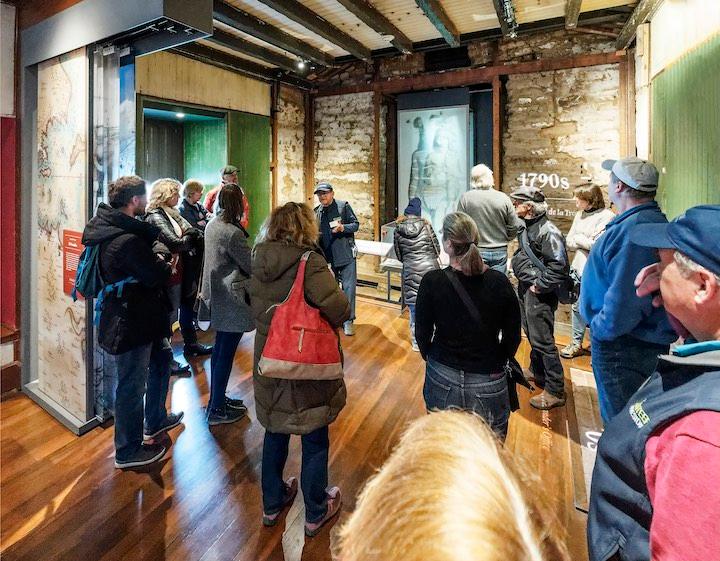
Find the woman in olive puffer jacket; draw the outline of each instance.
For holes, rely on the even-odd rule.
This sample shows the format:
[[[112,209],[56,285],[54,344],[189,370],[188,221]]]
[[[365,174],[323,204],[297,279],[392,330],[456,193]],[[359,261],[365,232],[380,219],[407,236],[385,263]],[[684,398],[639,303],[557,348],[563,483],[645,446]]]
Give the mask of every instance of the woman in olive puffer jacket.
[[[394,247],[397,258],[403,263],[402,280],[403,299],[410,312],[410,327],[412,346],[413,350],[418,351],[414,334],[415,314],[415,305],[418,288],[423,277],[427,272],[440,268],[439,262],[440,248],[437,237],[430,223],[421,217],[421,201],[416,197],[411,199],[403,215],[396,220],[397,226],[394,235]]]

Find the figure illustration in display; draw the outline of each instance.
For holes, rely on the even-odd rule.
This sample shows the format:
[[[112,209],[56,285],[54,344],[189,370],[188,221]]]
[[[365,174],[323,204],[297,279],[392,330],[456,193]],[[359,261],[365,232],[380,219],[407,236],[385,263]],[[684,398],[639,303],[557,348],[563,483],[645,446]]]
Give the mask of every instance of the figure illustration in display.
[[[413,127],[419,130],[418,146],[412,155],[410,178],[408,189],[408,198],[417,197],[421,200],[423,211],[435,228],[440,226],[444,216],[453,210],[456,202],[466,187],[462,172],[463,159],[456,149],[451,149],[453,142],[450,128],[441,114],[432,114],[429,119],[428,128],[434,132],[431,150],[427,149],[427,132],[422,117],[416,117],[413,122]]]

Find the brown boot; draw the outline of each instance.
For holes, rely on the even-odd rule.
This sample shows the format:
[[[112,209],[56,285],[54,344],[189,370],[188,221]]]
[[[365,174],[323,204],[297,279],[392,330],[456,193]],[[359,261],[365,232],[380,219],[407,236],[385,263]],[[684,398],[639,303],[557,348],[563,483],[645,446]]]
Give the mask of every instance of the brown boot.
[[[547,410],[565,405],[565,398],[556,397],[545,390],[540,394],[529,399],[530,405],[537,409],[543,410]]]

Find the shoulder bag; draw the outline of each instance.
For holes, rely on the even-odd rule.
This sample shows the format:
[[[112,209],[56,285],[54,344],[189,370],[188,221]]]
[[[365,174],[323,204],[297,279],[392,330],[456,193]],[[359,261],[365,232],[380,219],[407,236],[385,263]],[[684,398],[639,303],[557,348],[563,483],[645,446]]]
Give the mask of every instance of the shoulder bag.
[[[302,255],[295,279],[287,298],[282,303],[274,305],[275,309],[268,335],[258,366],[258,373],[264,377],[294,380],[336,380],[343,378],[343,369],[339,338],[336,330],[321,316],[320,311],[307,303],[304,294],[304,280],[307,261],[311,253],[309,250]]]
[[[571,269],[564,282],[555,289],[559,302],[565,304],[573,304],[578,300],[580,292],[580,279],[575,271]],[[544,264],[531,249],[526,228],[519,237],[519,242],[525,253],[534,265],[543,273],[547,268]]]
[[[527,388],[532,391],[535,389],[525,377],[522,368],[514,357],[510,357],[507,362],[504,368],[508,383],[509,399],[512,412],[519,409],[519,398],[515,384],[519,384]],[[479,325],[482,323],[481,317],[478,309],[468,293],[451,270],[447,268],[445,273],[455,291],[463,302],[475,323]]]

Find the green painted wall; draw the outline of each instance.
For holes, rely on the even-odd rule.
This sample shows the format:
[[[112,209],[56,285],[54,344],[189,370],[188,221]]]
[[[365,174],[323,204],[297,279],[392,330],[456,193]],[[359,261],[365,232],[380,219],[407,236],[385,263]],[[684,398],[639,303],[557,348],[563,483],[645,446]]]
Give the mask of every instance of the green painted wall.
[[[248,198],[250,206],[250,221],[248,230],[251,241],[255,238],[262,224],[269,214],[271,205],[271,174],[270,170],[271,154],[271,125],[269,117],[231,111],[228,115],[228,163],[234,165],[239,168],[238,179]]]
[[[690,207],[700,204],[720,204],[720,34],[717,34],[664,70],[652,81],[652,160],[661,172],[658,196],[658,201],[669,218],[674,218]]]
[[[227,127],[224,119],[213,119],[208,121],[188,122],[184,124],[184,141],[185,179],[199,179],[205,186],[205,191],[217,186],[220,180],[220,170],[226,164],[227,146]]]

